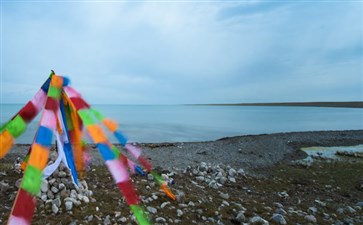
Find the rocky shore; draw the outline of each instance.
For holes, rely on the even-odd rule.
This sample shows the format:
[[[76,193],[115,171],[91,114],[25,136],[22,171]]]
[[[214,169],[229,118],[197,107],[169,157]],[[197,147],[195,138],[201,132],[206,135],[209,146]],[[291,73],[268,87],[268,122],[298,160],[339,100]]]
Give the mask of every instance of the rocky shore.
[[[315,146],[346,146],[363,144],[363,130],[357,131],[334,131],[285,133],[266,135],[253,135],[221,139],[213,142],[140,144],[144,149],[144,153],[150,160],[156,169],[165,179],[176,196],[176,201],[170,200],[157,186],[151,173],[146,176],[132,175],[133,182],[138,191],[146,212],[153,224],[359,224],[363,224],[363,163],[361,157],[349,162],[319,159],[306,163],[306,154],[298,149],[302,147]],[[136,224],[135,220],[99,156],[97,152],[93,151],[93,166],[78,188],[71,184],[69,171],[62,167],[42,184],[42,192],[39,196],[37,211],[32,224]],[[17,184],[22,175],[14,162],[16,158],[25,154],[29,146],[17,145],[5,159],[0,161],[0,202],[0,224],[7,220],[17,189]]]

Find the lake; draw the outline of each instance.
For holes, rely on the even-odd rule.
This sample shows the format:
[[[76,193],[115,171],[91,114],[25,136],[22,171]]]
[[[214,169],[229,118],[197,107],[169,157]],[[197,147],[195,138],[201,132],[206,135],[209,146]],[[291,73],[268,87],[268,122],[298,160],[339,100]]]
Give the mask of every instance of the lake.
[[[302,107],[258,106],[218,106],[196,105],[94,105],[93,107],[104,114],[105,116],[115,120],[120,124],[120,128],[126,135],[130,141],[141,142],[173,142],[202,141],[215,140],[223,137],[253,134],[273,133],[280,132],[303,131],[332,130],[352,130],[363,129],[363,109],[359,108]],[[23,105],[13,104],[1,104],[0,109],[1,116],[0,119],[1,124],[6,122],[23,107]],[[16,143],[31,143],[35,134],[37,126],[39,125],[39,115],[35,120],[30,123],[26,132],[16,140]],[[112,142],[116,141],[113,137],[109,136]]]

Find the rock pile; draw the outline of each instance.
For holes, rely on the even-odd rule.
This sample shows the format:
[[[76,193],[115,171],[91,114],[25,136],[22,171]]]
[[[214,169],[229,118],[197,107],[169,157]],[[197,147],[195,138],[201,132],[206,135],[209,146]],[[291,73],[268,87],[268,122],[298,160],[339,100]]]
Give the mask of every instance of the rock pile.
[[[74,206],[79,206],[83,203],[88,203],[91,201],[97,201],[91,197],[93,193],[88,188],[87,182],[84,180],[79,181],[78,187],[74,184],[72,178],[71,173],[67,167],[61,162],[58,168],[54,172],[51,176],[44,180],[41,186],[41,191],[38,196],[41,199],[38,201],[39,209],[43,210],[48,213],[52,213],[57,214],[62,212],[62,208],[67,211],[71,212]],[[52,164],[56,158],[56,152],[51,152],[51,159],[48,164]]]
[[[192,177],[195,177],[195,180],[200,183],[204,183],[208,184],[209,187],[216,189],[223,186],[226,182],[229,182],[236,183],[236,177],[239,176],[246,177],[246,175],[243,169],[240,169],[237,171],[233,168],[228,165],[227,166],[222,164],[220,165],[213,165],[213,166],[209,163],[202,162],[197,166],[193,167],[189,166],[184,172],[186,174]]]

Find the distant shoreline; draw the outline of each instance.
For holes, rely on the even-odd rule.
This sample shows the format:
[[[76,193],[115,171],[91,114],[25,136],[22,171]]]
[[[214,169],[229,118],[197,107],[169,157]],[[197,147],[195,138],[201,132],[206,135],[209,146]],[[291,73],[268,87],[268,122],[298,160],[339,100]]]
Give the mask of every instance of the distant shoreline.
[[[199,105],[218,106],[291,106],[312,107],[332,107],[353,108],[363,108],[363,101],[353,101],[351,102],[286,102],[266,103],[245,103],[225,104],[189,104],[192,105]]]
[[[363,108],[363,101],[351,101],[349,102],[283,102],[261,103],[214,103],[208,104],[210,103],[192,104],[97,104],[97,103],[92,105],[94,105],[101,106],[99,105],[106,106],[177,106],[181,105],[188,106],[290,106],[313,107],[330,107],[353,108]],[[1,103],[0,106],[3,105],[24,105],[24,103]]]

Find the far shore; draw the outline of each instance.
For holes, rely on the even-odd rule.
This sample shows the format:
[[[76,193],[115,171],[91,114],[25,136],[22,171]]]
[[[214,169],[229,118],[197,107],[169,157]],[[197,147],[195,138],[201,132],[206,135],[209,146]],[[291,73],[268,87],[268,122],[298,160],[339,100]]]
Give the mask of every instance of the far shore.
[[[291,106],[312,107],[331,107],[352,108],[363,108],[363,101],[352,101],[350,102],[284,102],[264,103],[247,103],[217,104],[191,104],[194,105],[199,105],[218,106]]]

